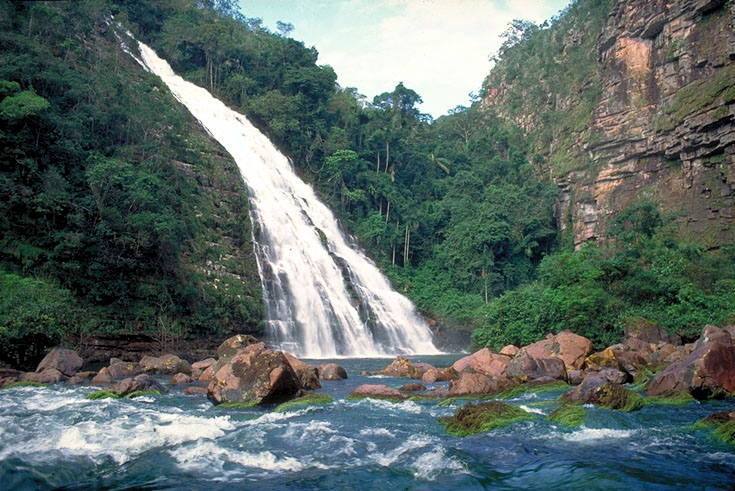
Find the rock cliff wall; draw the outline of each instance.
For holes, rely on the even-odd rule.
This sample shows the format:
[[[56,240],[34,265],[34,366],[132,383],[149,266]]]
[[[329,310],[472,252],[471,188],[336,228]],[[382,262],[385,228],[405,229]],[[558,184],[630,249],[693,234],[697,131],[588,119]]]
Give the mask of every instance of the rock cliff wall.
[[[513,119],[529,133],[541,161],[561,188],[557,214],[561,230],[571,231],[575,245],[604,238],[608,222],[618,212],[636,200],[649,199],[675,215],[682,235],[712,248],[735,243],[735,2],[723,0],[619,0],[607,3],[581,0],[548,29],[562,31],[546,38],[559,43],[555,70],[573,69],[574,58],[566,53],[589,43],[590,70],[580,78],[578,90],[564,91],[543,80],[538,84],[546,89],[544,111],[532,108],[509,109],[509,103],[519,88],[508,82],[501,60],[486,81],[484,104]],[[609,10],[600,30],[591,31],[589,19],[579,12],[594,3],[594,8]],[[554,118],[540,117],[538,113],[565,116],[580,109],[588,113],[576,118],[577,125],[559,125],[550,133],[543,125],[555,125]],[[578,19],[563,18],[577,15]]]

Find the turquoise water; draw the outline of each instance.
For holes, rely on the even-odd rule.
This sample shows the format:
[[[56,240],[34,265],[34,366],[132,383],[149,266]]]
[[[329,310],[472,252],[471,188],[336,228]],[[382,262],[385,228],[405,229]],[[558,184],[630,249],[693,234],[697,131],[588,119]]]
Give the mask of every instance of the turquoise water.
[[[706,432],[692,429],[690,424],[710,413],[735,408],[735,400],[672,406],[650,406],[628,414],[590,407],[586,427],[571,429],[557,427],[538,413],[536,419],[496,431],[465,438],[448,437],[435,419],[453,413],[457,406],[441,407],[429,402],[345,401],[351,389],[362,383],[384,383],[398,387],[408,380],[359,376],[360,371],[380,369],[388,360],[339,360],[351,375],[347,381],[325,382],[322,391],[334,396],[334,404],[279,414],[266,410],[226,410],[214,408],[203,396],[185,396],[176,388],[164,395],[133,400],[88,401],[84,395],[94,389],[85,387],[23,388],[0,390],[0,489],[86,488],[211,489],[238,488],[277,489],[553,489],[730,489],[735,481],[735,449],[711,439]],[[559,392],[518,397],[510,402],[533,412],[548,414]],[[423,357],[437,366],[450,364],[451,357]]]

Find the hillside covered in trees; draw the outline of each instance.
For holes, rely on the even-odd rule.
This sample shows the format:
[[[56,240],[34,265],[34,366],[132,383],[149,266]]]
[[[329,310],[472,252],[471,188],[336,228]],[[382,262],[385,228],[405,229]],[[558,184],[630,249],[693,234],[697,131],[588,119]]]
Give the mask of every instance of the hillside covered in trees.
[[[582,71],[569,73],[535,48],[560,43],[574,16],[590,15],[590,33],[606,19],[607,2],[580,0],[547,26],[516,25],[508,33],[495,66],[507,79],[516,70],[516,86],[527,86],[529,96],[510,98],[510,106],[487,107],[487,96],[434,121],[419,111],[420,95],[402,84],[368,101],[354,88],[337,86],[333,69],[318,65],[318,51],[288,37],[288,25],[275,34],[228,1],[169,0],[152,2],[102,0],[94,2],[0,2],[0,195],[0,260],[3,294],[0,316],[0,342],[15,347],[37,336],[39,347],[65,336],[105,333],[150,333],[167,340],[236,331],[259,332],[263,316],[258,279],[250,239],[246,192],[232,161],[201,130],[155,78],[145,73],[120,49],[115,30],[116,21],[157,50],[178,73],[250,117],[292,160],[295,167],[340,217],[345,228],[442,333],[474,330],[476,344],[528,343],[550,332],[570,327],[600,343],[616,338],[628,322],[658,322],[683,334],[698,332],[703,323],[727,321],[735,312],[734,251],[724,248],[714,254],[671,233],[671,217],[648,200],[633,203],[615,222],[615,240],[574,251],[571,238],[557,230],[559,188],[553,178],[563,166],[565,147],[549,156],[538,148],[560,138],[556,127],[529,139],[528,130],[502,108],[519,110],[534,101],[535,77],[520,67],[536,67],[550,81],[592,103],[599,94],[600,75],[593,66],[594,42],[584,37],[570,58]],[[549,120],[574,129],[584,128],[589,107],[575,105],[571,112],[543,113],[539,125]]]

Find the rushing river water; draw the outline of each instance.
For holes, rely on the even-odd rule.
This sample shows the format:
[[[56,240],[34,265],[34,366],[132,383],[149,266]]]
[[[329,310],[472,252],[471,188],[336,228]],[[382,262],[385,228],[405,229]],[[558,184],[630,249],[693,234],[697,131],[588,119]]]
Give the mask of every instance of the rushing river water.
[[[457,406],[442,407],[430,402],[346,401],[347,394],[360,383],[404,384],[408,380],[359,376],[360,371],[381,369],[387,360],[339,360],[351,376],[345,381],[325,382],[322,390],[336,398],[332,404],[285,413],[272,412],[268,409],[230,410],[216,408],[203,396],[187,396],[174,386],[168,394],[131,400],[88,401],[84,396],[94,388],[61,385],[49,388],[21,388],[0,390],[0,489],[77,488],[219,489],[230,488],[284,489],[481,489],[485,488],[590,489],[728,489],[735,483],[735,449],[711,439],[706,432],[691,429],[692,422],[713,412],[733,407],[733,400],[673,406],[649,406],[630,414],[589,407],[586,427],[564,429],[544,420],[559,393],[529,394],[509,401],[538,415],[534,420],[480,435],[462,438],[447,436],[436,418],[453,413]],[[443,366],[453,361],[448,357],[424,357],[420,360]]]

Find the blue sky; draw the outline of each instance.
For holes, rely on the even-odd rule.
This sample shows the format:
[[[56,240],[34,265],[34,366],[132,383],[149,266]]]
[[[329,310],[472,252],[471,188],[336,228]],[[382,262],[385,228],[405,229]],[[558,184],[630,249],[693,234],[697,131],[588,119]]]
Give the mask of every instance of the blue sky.
[[[570,0],[240,0],[243,13],[249,17],[261,17],[267,27],[275,30],[276,21],[290,22],[296,27],[290,36],[318,49],[320,54],[319,63],[331,65],[337,73],[339,85],[355,87],[371,99],[374,95],[392,89],[399,81],[417,91],[425,101],[420,109],[437,117],[457,105],[467,105],[470,92],[477,91],[490,68],[489,56],[496,52],[500,44],[500,36],[511,20],[519,18],[542,22],[560,11]]]

